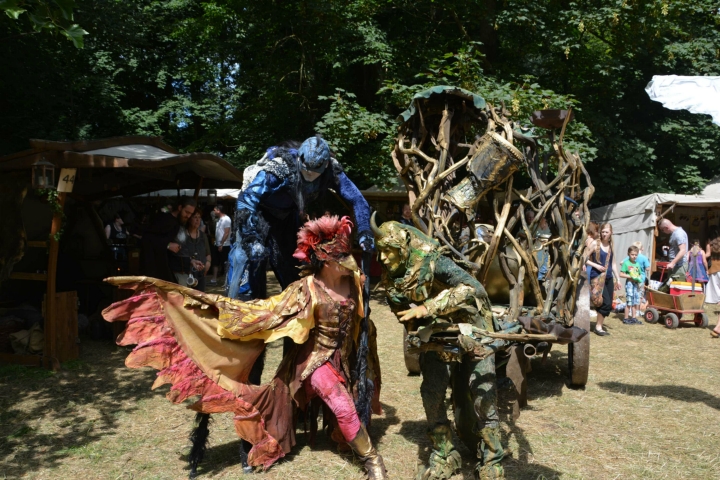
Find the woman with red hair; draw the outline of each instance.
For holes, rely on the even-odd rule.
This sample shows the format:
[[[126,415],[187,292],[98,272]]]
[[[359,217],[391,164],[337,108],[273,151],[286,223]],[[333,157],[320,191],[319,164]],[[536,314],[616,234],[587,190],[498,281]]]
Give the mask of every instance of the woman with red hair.
[[[167,397],[176,404],[194,395],[201,398],[188,408],[204,414],[232,412],[238,436],[254,445],[248,455],[248,464],[267,468],[290,451],[295,442],[294,409],[309,411],[314,434],[318,409],[324,404],[324,423],[331,426],[332,438],[349,445],[362,461],[371,480],[386,478],[385,467],[358,415],[356,404],[362,406],[362,399],[354,397],[358,373],[355,364],[361,361],[366,365],[367,399],[374,414],[379,412],[380,369],[376,351],[374,326],[369,322],[369,349],[359,348],[360,323],[364,316],[362,294],[364,278],[350,253],[350,234],[353,226],[348,217],[326,216],[306,223],[298,234],[298,246],[293,256],[303,262],[302,278],[274,297],[243,302],[218,295],[207,294],[159,280],[145,277],[117,277],[106,280],[113,284],[137,289],[134,296],[111,306],[102,313],[109,322],[129,320],[127,329],[118,339],[120,345],[139,344],[125,362],[131,368],[152,366],[160,370],[155,386],[169,383],[173,385]],[[296,345],[286,353],[275,376],[269,384],[256,386],[248,383],[250,371],[265,344],[285,337],[291,338]]]

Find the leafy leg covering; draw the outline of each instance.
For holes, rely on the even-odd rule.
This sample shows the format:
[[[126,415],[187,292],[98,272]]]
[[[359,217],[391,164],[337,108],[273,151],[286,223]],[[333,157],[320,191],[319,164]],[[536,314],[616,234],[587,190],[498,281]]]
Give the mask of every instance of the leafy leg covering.
[[[138,344],[124,362],[130,368],[152,367],[159,370],[153,389],[168,383],[172,386],[166,397],[176,405],[191,397],[200,398],[187,408],[209,414],[228,412],[233,414],[237,434],[254,445],[248,456],[249,465],[267,468],[290,451],[295,442],[292,424],[292,405],[288,386],[277,376],[269,385],[255,386],[246,384],[253,363],[263,349],[263,340],[235,342],[217,336],[218,312],[213,307],[186,300],[182,293],[167,291],[139,281],[129,287],[141,286],[131,298],[115,303],[102,312],[107,321],[128,321],[127,329],[118,337],[117,343],[124,346]]]

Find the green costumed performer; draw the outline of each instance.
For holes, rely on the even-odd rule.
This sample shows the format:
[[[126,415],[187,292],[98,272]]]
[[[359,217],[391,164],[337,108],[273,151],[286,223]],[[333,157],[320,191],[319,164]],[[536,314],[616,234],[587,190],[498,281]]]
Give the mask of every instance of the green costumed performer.
[[[377,227],[373,214],[371,222],[384,271],[383,280],[390,308],[407,327],[408,331],[418,330],[417,336],[428,338],[435,327],[453,324],[468,324],[483,331],[495,332],[503,329],[494,318],[486,291],[478,281],[449,258],[441,254],[439,243],[414,227],[391,221]],[[452,434],[444,402],[447,387],[452,382],[455,419],[458,434],[471,450],[477,448],[478,462],[474,474],[481,479],[503,479],[504,473],[501,464],[504,454],[500,439],[494,352],[504,341],[496,341],[487,345],[484,358],[479,359],[462,349],[435,349],[421,353],[420,362],[422,376],[421,395],[428,423],[428,433],[433,444],[428,466],[418,474],[418,480],[447,479],[461,468],[461,456],[452,443]]]

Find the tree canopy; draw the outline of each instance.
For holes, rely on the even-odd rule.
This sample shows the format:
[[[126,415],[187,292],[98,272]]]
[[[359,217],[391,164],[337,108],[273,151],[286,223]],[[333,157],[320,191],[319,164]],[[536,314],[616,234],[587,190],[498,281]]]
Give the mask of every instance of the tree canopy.
[[[395,119],[415,92],[429,84],[454,84],[477,92],[492,103],[502,103],[523,124],[533,109],[573,107],[577,115],[568,133],[569,148],[580,151],[597,186],[596,201],[605,203],[657,191],[696,193],[720,166],[720,128],[711,124],[709,117],[667,110],[649,99],[643,89],[655,74],[720,75],[720,15],[716,2],[708,0],[598,0],[566,1],[544,0],[429,0],[282,0],[122,0],[30,1],[0,0],[0,56],[4,68],[0,76],[0,154],[26,149],[28,138],[81,139],[131,134],[160,135],[183,151],[210,151],[241,167],[257,160],[268,145],[290,138],[303,139],[318,130],[330,140],[350,175],[362,188],[394,176],[388,151],[397,127]],[[56,22],[47,24],[65,33],[74,26],[86,32],[83,49],[52,35],[37,34],[40,9]]]

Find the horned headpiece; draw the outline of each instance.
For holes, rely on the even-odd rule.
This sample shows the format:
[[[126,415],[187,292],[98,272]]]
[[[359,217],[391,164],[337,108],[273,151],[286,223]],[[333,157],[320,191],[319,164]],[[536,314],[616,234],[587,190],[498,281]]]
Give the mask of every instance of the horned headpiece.
[[[435,240],[414,227],[402,224],[395,221],[384,222],[380,227],[377,226],[375,216],[377,212],[373,212],[371,219],[371,227],[375,236],[377,247],[381,249],[385,247],[391,247],[399,249],[403,258],[407,258],[410,251],[429,253],[440,249],[440,244]]]

